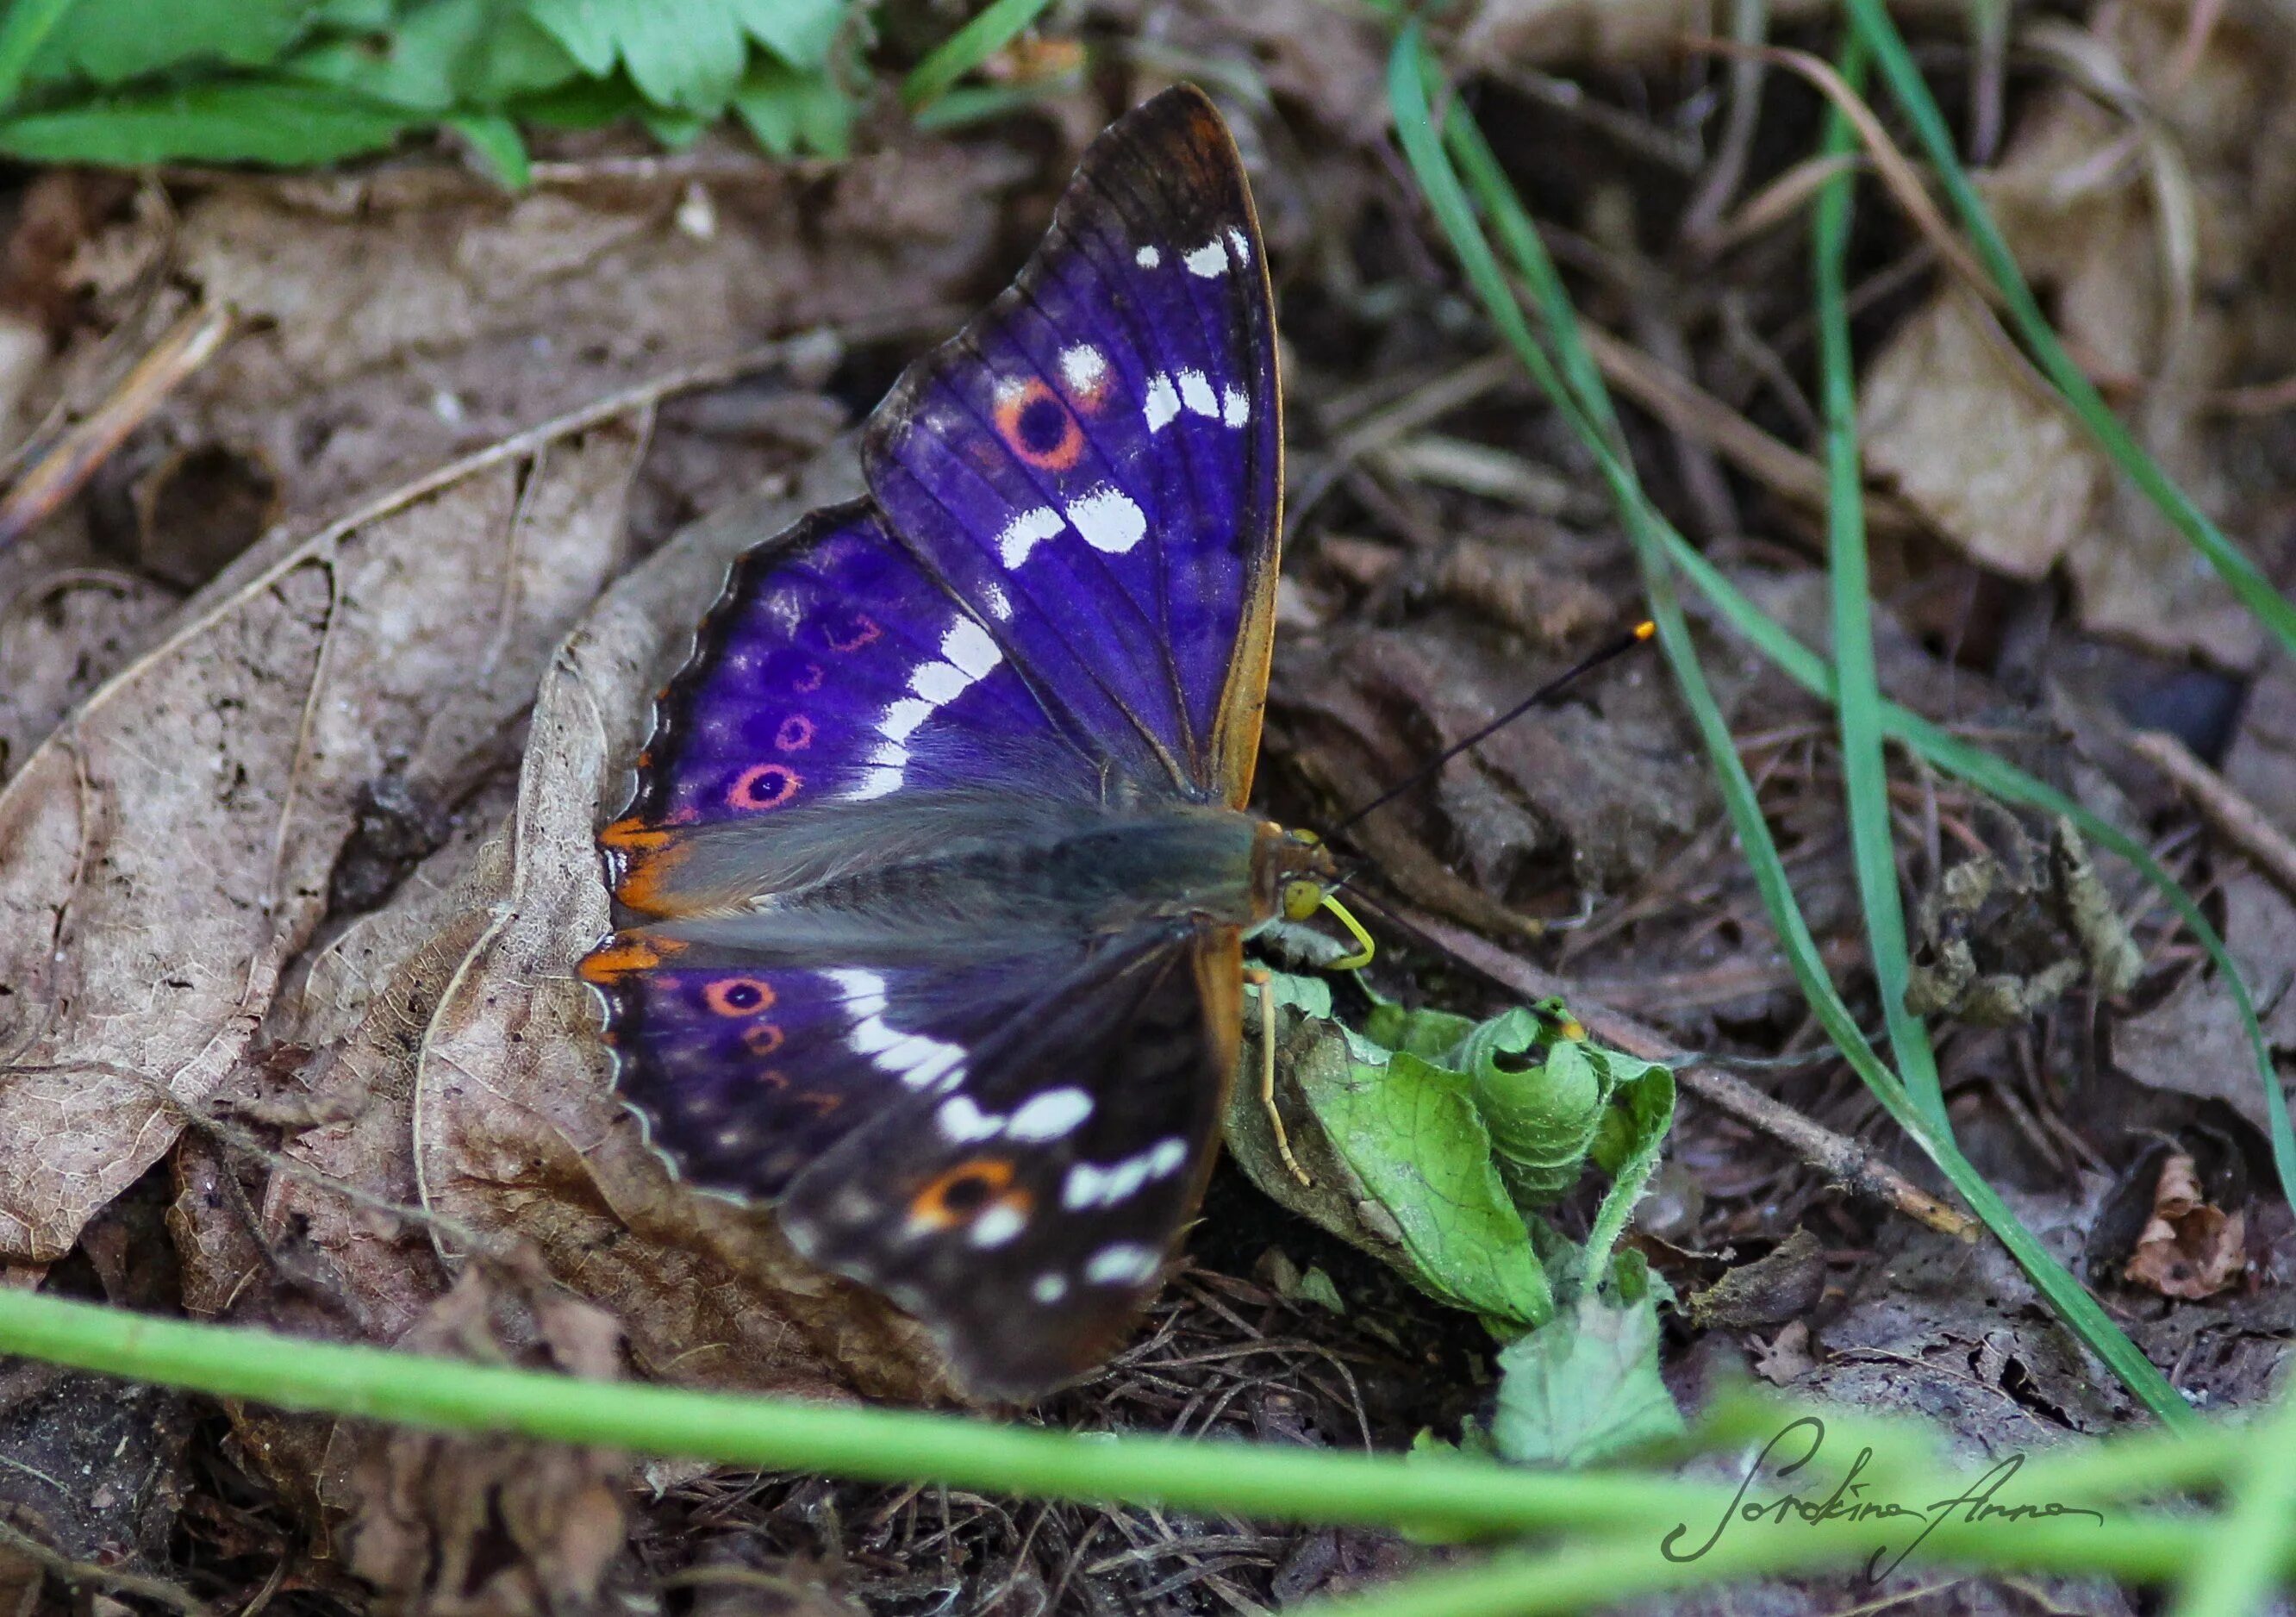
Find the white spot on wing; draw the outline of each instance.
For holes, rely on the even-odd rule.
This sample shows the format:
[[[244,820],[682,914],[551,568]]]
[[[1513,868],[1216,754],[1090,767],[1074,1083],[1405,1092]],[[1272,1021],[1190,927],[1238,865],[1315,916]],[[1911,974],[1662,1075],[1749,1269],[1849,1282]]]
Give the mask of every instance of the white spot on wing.
[[[1066,506],[1068,519],[1090,546],[1106,554],[1124,554],[1137,545],[1146,533],[1145,517],[1137,505],[1121,491],[1110,485],[1101,485]]]
[[[890,705],[881,717],[878,726],[880,735],[890,740],[906,740],[936,710],[935,703],[916,698],[905,698]]]
[[[1090,344],[1079,343],[1065,349],[1060,353],[1060,365],[1063,379],[1071,393],[1078,395],[1090,394],[1098,389],[1107,374],[1106,361],[1099,350]]]
[[[910,674],[908,685],[917,695],[939,706],[953,701],[973,682],[962,669],[946,661],[929,661],[919,665]]]
[[[983,580],[978,586],[980,595],[991,614],[1001,621],[1010,620],[1013,610],[1010,601],[1001,588],[992,581]]]
[[[1250,244],[1247,237],[1240,228],[1231,226],[1226,233],[1230,253],[1235,266],[1239,268],[1248,267],[1251,261]]]
[[[1062,1195],[1062,1205],[1072,1211],[1096,1206],[1112,1206],[1130,1197],[1147,1183],[1171,1176],[1185,1165],[1189,1153],[1185,1140],[1179,1137],[1169,1137],[1144,1152],[1106,1166],[1081,1161],[1072,1164],[1064,1180]]]
[[[1249,421],[1250,410],[1249,396],[1241,389],[1232,386],[1223,389],[1220,418],[1230,428],[1240,428]]]
[[[1229,265],[1227,247],[1221,240],[1216,238],[1201,246],[1183,255],[1184,263],[1191,273],[1201,278],[1216,278],[1226,271]]]
[[[1152,270],[1160,265],[1160,255],[1157,248],[1152,245],[1145,245],[1139,248],[1135,254],[1135,262],[1140,267]]]
[[[865,800],[888,795],[899,790],[905,783],[905,768],[898,767],[879,767],[869,769],[858,784],[845,793],[846,800]]]
[[[1114,1285],[1136,1284],[1152,1276],[1158,1267],[1158,1255],[1147,1246],[1131,1243],[1114,1243],[1097,1251],[1086,1262],[1084,1276],[1094,1284]]]
[[[942,1103],[935,1114],[938,1129],[946,1138],[956,1143],[971,1143],[996,1137],[1005,1130],[1005,1118],[984,1113],[970,1098],[957,1095]]]
[[[1057,1302],[1067,1293],[1069,1284],[1065,1276],[1056,1272],[1047,1272],[1038,1276],[1031,1285],[1030,1291],[1032,1297],[1041,1304],[1050,1305]],[[1143,252],[1152,252],[1153,249],[1144,249]]]
[[[827,971],[822,974],[840,989],[845,1005],[857,1019],[848,1034],[849,1046],[886,1072],[898,1077],[910,1088],[924,1088],[956,1071],[965,1054],[961,1047],[892,1029],[882,1020],[888,1003],[883,978],[875,973],[851,968]]]
[[[960,618],[945,635],[940,646],[943,657],[974,682],[985,677],[1002,661],[1002,653],[993,638],[976,622],[969,618]]]
[[[1160,432],[1180,413],[1181,402],[1171,378],[1159,373],[1151,378],[1146,390],[1144,413],[1151,434]]]
[[[1024,563],[1036,545],[1056,535],[1064,524],[1060,513],[1048,507],[1037,507],[1016,514],[999,535],[997,541],[1001,561],[1008,570],[1017,569]]]
[[[1178,374],[1180,398],[1190,413],[1216,420],[1219,415],[1219,406],[1208,380],[1201,371],[1191,368],[1182,370]]]
[[[1093,1113],[1094,1103],[1085,1091],[1072,1087],[1046,1090],[1031,1097],[1011,1114],[1008,1128],[1013,1137],[1022,1140],[1048,1141],[1062,1137],[1082,1124]]]
[[[1008,1202],[1000,1202],[981,1213],[972,1226],[969,1237],[973,1245],[985,1248],[993,1247],[1010,1242],[1026,1227],[1027,1218]]]

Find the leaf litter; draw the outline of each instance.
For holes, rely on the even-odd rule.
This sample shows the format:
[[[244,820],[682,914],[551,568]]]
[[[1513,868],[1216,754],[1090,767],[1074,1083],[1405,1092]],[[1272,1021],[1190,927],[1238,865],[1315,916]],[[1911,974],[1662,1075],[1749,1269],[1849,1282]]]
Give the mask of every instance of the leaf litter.
[[[0,553],[0,1226],[11,1273],[81,1293],[344,1339],[777,1391],[933,1399],[946,1393],[914,1334],[866,1294],[802,1269],[767,1219],[684,1192],[608,1093],[589,1008],[568,973],[606,919],[592,832],[727,557],[852,474],[837,431],[1031,240],[1074,145],[1111,110],[1084,85],[961,144],[890,136],[847,169],[783,168],[706,142],[668,182],[586,135],[514,200],[421,158],[299,180],[181,172],[140,189],[53,184],[11,245],[0,360],[11,439],[94,408],[159,334],[209,302],[234,311],[234,334],[150,411],[86,490]],[[1582,1453],[1654,1390],[1634,1379],[1654,1354],[1669,1408],[1755,1374],[1799,1395],[1922,1411],[1988,1453],[2105,1430],[2131,1412],[1990,1248],[1891,1211],[1910,1202],[1820,1141],[1931,1186],[1869,1098],[1823,1055],[1654,666],[1595,677],[1355,830],[1367,899],[1398,918],[1370,982],[1415,1010],[1496,1015],[1525,997],[1431,939],[1473,932],[1558,971],[1574,1006],[1657,1022],[1645,1054],[1737,1065],[1736,1102],[1687,1105],[1627,1251],[1681,1308],[1622,1309],[1524,1350],[1503,1386],[1493,1339],[1224,1170],[1191,1251],[1196,1267],[1103,1377],[1052,1400],[1045,1418],[1336,1447],[1505,1430],[1519,1453]],[[1296,530],[1264,775],[1271,807],[1326,826],[1538,683],[1631,610],[1620,542],[1581,452],[1503,371],[1417,230],[1367,90],[1381,43],[1327,21],[1305,36],[1179,6],[1164,37],[1182,71],[1248,42],[1234,103],[1277,265],[1289,348]],[[1290,1600],[1389,1575],[1423,1554],[1382,1534],[1274,1531],[1145,1512],[1025,1506],[507,1448],[499,1454],[246,1408],[158,1456],[138,1562],[218,1601],[575,1610],[677,1588],[814,1608],[1197,1611]],[[1876,527],[1886,687],[2141,830],[2220,917],[2270,1038],[2294,1051],[2284,979],[2296,973],[2287,895],[2205,833],[2127,745],[2157,726],[2082,665],[2106,641],[2216,670],[2194,749],[2284,829],[2286,671],[2102,467],[1966,297],[1919,279],[1914,236],[1876,202],[1862,228],[1861,377],[1877,477],[1925,522]],[[1751,198],[1801,156],[1808,92],[1780,76],[1734,159],[1724,127],[1745,79],[1666,56],[1675,8],[1486,4],[1456,41],[1591,316],[1647,346],[1636,456],[1671,513],[1808,640],[1823,643],[1805,492],[1783,460],[1812,447],[1800,233],[1676,236],[1695,182]],[[2146,6],[2024,40],[2046,65],[1983,113],[2004,132],[1986,183],[2069,338],[2179,476],[2271,566],[2281,430],[2257,397],[2296,362],[2265,259],[2288,170],[2275,45],[2225,24],[2187,44]],[[2259,1153],[2260,1107],[2223,985],[2110,859],[2096,872],[2139,962],[1940,1038],[1957,1130],[2036,1230],[2106,1293],[2181,1385],[2216,1402],[2259,1398],[2290,1332],[2287,1211],[2230,1171]],[[1870,1023],[1829,717],[1750,661],[1717,625],[1701,630],[1821,945]],[[632,406],[406,489],[454,456],[685,365],[824,325],[842,334],[688,399]],[[1909,908],[2002,839],[1972,798],[1892,760]],[[102,1547],[62,1513],[34,1536],[75,1565]],[[1601,1212],[1593,1179],[1546,1215],[1569,1241]],[[1823,1588],[1775,1586],[1761,1609],[1829,1609]],[[1794,8],[1775,8],[1784,40],[1824,48]],[[2126,1609],[2097,1589],[2060,1589],[2071,1609]]]

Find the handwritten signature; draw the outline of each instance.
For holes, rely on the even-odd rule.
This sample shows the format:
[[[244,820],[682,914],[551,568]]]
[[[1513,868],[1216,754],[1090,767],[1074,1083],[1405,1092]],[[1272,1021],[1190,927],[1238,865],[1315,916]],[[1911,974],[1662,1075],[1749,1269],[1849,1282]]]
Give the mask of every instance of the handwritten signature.
[[[1956,1495],[1919,1506],[1889,1499],[1866,1498],[1872,1485],[1858,1479],[1874,1458],[1871,1447],[1861,1449],[1840,1482],[1825,1495],[1784,1492],[1767,1498],[1748,1498],[1767,1467],[1781,1482],[1791,1479],[1816,1461],[1825,1441],[1825,1424],[1818,1416],[1806,1416],[1792,1421],[1769,1441],[1749,1467],[1731,1501],[1702,1542],[1688,1550],[1678,1547],[1693,1531],[1687,1523],[1677,1525],[1660,1543],[1661,1553],[1677,1563],[1693,1562],[1710,1553],[1734,1523],[1755,1523],[1916,1522],[1921,1529],[1893,1556],[1887,1543],[1878,1546],[1867,1561],[1865,1577],[1871,1582],[1886,1576],[1911,1555],[1939,1524],[1965,1511],[1968,1523],[2015,1523],[2077,1516],[2103,1524],[2102,1512],[2054,1501],[2007,1505],[1996,1498],[2024,1465],[2023,1455],[2010,1455]],[[1797,1452],[1793,1444],[1805,1438],[1808,1445]]]

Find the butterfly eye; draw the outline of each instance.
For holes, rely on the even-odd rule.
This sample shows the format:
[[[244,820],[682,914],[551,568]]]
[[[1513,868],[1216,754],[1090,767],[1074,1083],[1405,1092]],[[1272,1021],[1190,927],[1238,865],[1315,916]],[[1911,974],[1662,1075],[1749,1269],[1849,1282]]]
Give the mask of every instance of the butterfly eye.
[[[1324,891],[1318,882],[1307,879],[1294,879],[1284,882],[1282,894],[1282,908],[1286,918],[1296,922],[1308,920],[1315,915],[1321,907]]]

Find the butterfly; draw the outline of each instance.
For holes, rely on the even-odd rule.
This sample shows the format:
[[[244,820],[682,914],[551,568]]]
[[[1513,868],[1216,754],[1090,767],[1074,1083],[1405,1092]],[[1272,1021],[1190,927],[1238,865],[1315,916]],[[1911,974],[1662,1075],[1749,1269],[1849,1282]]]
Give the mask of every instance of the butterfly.
[[[1327,849],[1247,811],[1267,681],[1277,570],[1282,444],[1273,297],[1246,176],[1222,119],[1201,92],[1179,86],[1123,117],[1088,147],[1041,244],[1012,286],[951,340],[909,367],[865,426],[865,497],[816,512],[741,560],[659,706],[629,808],[601,833],[619,926],[579,968],[604,997],[619,1089],[676,1170],[696,1186],[773,1204],[786,1236],[810,1260],[874,1288],[932,1329],[959,1380],[981,1397],[1026,1399],[1075,1377],[1111,1353],[1152,1295],[1209,1177],[1242,1026],[1242,933],[1274,915],[1311,913],[1337,874]]]

